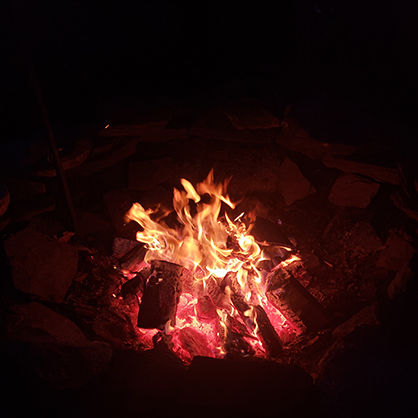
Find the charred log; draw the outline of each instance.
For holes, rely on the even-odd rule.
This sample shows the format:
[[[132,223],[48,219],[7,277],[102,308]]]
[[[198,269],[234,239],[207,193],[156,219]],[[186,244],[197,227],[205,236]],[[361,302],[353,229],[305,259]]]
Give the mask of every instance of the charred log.
[[[279,356],[282,351],[282,344],[280,338],[275,330],[262,306],[258,305],[248,305],[240,291],[240,287],[234,274],[228,273],[224,280],[227,282],[231,289],[231,300],[236,309],[238,310],[242,319],[247,326],[251,329],[249,322],[249,318],[245,313],[249,311],[252,307],[254,309],[258,326],[257,334],[261,340],[270,357],[274,358]]]
[[[131,272],[136,272],[140,270],[140,265],[143,261],[146,253],[148,250],[141,244],[139,244],[126,253],[119,261],[119,269]]]
[[[156,328],[162,330],[168,321],[172,327],[174,327],[177,307],[182,289],[182,279],[184,267],[164,261],[156,260],[151,261],[151,273],[146,282],[139,312],[137,326],[141,328]]]
[[[251,346],[244,338],[244,336],[252,338],[246,331],[246,327],[234,318],[228,315],[227,319],[226,328],[223,334],[224,348],[229,358],[250,356],[255,354],[254,350]]]
[[[257,317],[257,322],[259,329],[257,333],[261,339],[264,347],[266,348],[270,357],[275,358],[281,354],[283,349],[281,341],[276,331],[270,321],[267,315],[262,306],[258,305],[254,307]]]
[[[198,299],[198,302],[196,306],[196,313],[199,320],[204,321],[210,321],[214,319],[218,316],[216,309],[216,307],[209,296],[203,296]]]
[[[297,325],[301,328],[312,332],[316,332],[322,329],[329,324],[329,319],[324,309],[319,303],[299,281],[294,276],[291,271],[280,269],[275,272],[270,280],[270,284],[266,293],[268,299],[277,309],[281,311],[286,318]]]
[[[150,269],[147,268],[140,271],[136,276],[129,280],[121,286],[120,297],[121,295],[124,299],[132,295],[142,296],[147,278],[150,274]]]
[[[206,289],[211,300],[216,307],[223,309],[228,308],[230,305],[229,299],[224,292],[224,288],[223,284],[219,285],[216,279],[212,277],[209,277],[206,282]]]
[[[256,221],[252,225],[251,233],[258,242],[278,245],[286,248],[292,251],[296,250],[293,245],[284,233],[280,227],[280,225],[265,218],[257,217]]]

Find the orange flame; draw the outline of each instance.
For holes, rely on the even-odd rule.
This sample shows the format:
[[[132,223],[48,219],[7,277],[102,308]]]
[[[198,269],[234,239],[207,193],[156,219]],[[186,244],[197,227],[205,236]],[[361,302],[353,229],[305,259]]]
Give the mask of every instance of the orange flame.
[[[213,170],[211,170],[206,179],[195,187],[187,179],[180,179],[184,190],[173,189],[173,206],[182,228],[172,229],[162,221],[156,222],[151,218],[158,210],[144,209],[139,203],[135,203],[126,215],[126,221],[135,220],[144,230],[137,233],[137,240],[144,243],[148,249],[145,258],[146,262],[155,259],[160,259],[184,266],[193,273],[196,294],[204,294],[206,289],[206,280],[210,277],[219,284],[228,273],[234,273],[245,301],[251,308],[244,313],[245,322],[254,335],[254,341],[249,341],[252,345],[256,344],[258,327],[256,312],[251,305],[260,304],[264,307],[269,307],[263,286],[263,272],[258,267],[259,263],[267,258],[247,227],[242,220],[243,213],[232,221],[226,213],[220,218],[222,202],[232,209],[236,208],[226,192],[226,184],[214,184]],[[230,309],[217,309],[218,315],[217,333],[213,330],[204,332],[212,339],[226,327],[226,317],[235,311],[230,302]],[[197,319],[191,315],[187,321],[180,319],[177,326],[180,329],[186,327],[194,327],[202,333],[202,324],[196,323]],[[185,309],[196,305],[197,300],[193,294],[182,299]],[[280,268],[298,259],[294,256],[275,267]],[[223,348],[216,344],[212,348],[212,352],[224,354]],[[229,301],[231,289],[226,285],[224,291]],[[284,316],[276,320],[276,326],[285,322]],[[193,210],[190,205],[190,201],[194,201]]]

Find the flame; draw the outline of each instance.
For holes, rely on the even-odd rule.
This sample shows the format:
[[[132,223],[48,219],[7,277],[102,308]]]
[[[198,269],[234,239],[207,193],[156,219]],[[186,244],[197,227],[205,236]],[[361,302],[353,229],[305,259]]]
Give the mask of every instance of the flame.
[[[233,317],[244,323],[251,335],[243,338],[258,351],[262,350],[262,345],[257,336],[258,328],[256,311],[252,306],[261,305],[266,311],[271,312],[272,308],[265,295],[263,280],[266,276],[259,267],[261,261],[268,259],[255,239],[250,233],[251,229],[242,220],[244,212],[232,221],[226,212],[221,216],[222,203],[233,210],[235,206],[226,192],[227,182],[220,184],[215,183],[212,169],[205,180],[194,187],[187,179],[180,179],[183,190],[173,189],[173,205],[180,227],[169,227],[163,220],[154,220],[159,209],[144,209],[141,204],[135,203],[126,215],[126,220],[136,222],[144,229],[137,233],[136,239],[145,244],[148,250],[145,257],[145,263],[155,259],[163,260],[184,266],[193,273],[194,283],[193,294],[182,294],[177,311],[177,323],[174,329],[166,328],[166,333],[173,334],[173,342],[177,341],[177,347],[181,346],[180,340],[196,338],[197,332],[205,338],[210,351],[214,356],[225,355],[222,340],[227,334],[228,317]],[[216,320],[206,324],[198,320],[196,314],[197,298],[208,294],[206,282],[209,278],[222,290],[226,302],[225,306],[216,308]],[[238,291],[250,308],[240,315],[233,306],[231,299],[232,290],[231,283],[222,284],[231,273],[239,286]],[[280,328],[286,321],[280,313],[276,313],[274,326]],[[274,268],[281,268],[300,258],[293,256]],[[182,353],[183,358],[188,356]]]

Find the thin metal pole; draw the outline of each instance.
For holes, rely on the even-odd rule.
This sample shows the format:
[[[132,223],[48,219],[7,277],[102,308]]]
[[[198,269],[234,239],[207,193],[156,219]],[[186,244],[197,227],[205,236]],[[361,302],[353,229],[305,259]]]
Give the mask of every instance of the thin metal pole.
[[[30,80],[31,85],[37,100],[41,116],[47,135],[49,146],[53,156],[56,172],[63,191],[65,200],[71,220],[72,226],[76,235],[79,235],[79,229],[73,203],[61,162],[52,128],[49,121],[48,115],[36,74],[34,66],[26,47],[26,39],[22,32],[22,25],[29,26],[29,22],[22,22],[20,12],[26,5],[22,2],[17,0],[12,3],[10,8],[12,27],[11,40],[15,39],[17,42],[18,49],[23,57],[24,61]],[[19,21],[19,27],[16,25]]]
[[[61,162],[53,131],[49,120],[47,110],[45,104],[33,66],[30,59],[26,53],[25,55],[26,65],[29,71],[30,81],[36,97],[39,107],[43,124],[47,134],[48,143],[53,156],[56,172],[63,191],[65,200],[69,213],[74,231],[76,235],[79,235],[79,231],[78,224],[71,195]]]

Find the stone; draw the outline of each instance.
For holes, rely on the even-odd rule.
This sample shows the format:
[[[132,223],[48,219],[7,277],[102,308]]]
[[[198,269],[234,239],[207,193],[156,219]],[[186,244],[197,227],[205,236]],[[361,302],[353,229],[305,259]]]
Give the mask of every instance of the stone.
[[[351,317],[351,318],[334,329],[332,336],[336,339],[341,338],[349,334],[353,331],[360,326],[365,324],[373,326],[378,326],[378,321],[375,314],[376,310],[376,305],[372,305],[367,307],[366,307]]]
[[[400,270],[403,266],[407,265],[411,258],[415,252],[415,250],[413,246],[405,241],[400,237],[393,231],[387,239],[385,243],[385,249],[383,249],[377,262],[377,267],[383,267],[389,270],[396,271]]]
[[[87,343],[88,341],[86,337],[78,327],[73,322],[49,308],[38,302],[33,302],[23,305],[13,305],[9,308],[16,314],[20,316],[20,322],[12,328],[8,335],[23,338],[37,337],[42,336],[53,340],[58,343],[74,345]]]
[[[397,272],[395,277],[389,285],[387,289],[387,293],[390,299],[392,299],[403,292],[405,292],[410,281],[414,278],[416,274],[412,271],[409,264],[406,264]]]
[[[321,159],[325,157],[324,164],[329,166],[337,164],[349,164],[332,156],[356,156],[370,160],[385,160],[392,151],[398,148],[400,142],[405,140],[408,133],[405,128],[390,120],[377,118],[365,107],[335,100],[319,98],[313,98],[288,106],[286,109],[282,124],[284,134],[278,136],[276,141],[294,151],[300,152],[314,159]],[[377,176],[376,180],[381,181],[387,178],[389,182],[397,181],[396,171],[377,166],[367,167],[368,164],[352,163],[352,167],[347,166],[348,172],[363,174],[372,177],[371,173],[375,172]],[[363,172],[367,170],[370,174]],[[354,164],[359,164],[357,168]]]
[[[134,241],[136,237],[136,233],[141,227],[135,222],[126,222],[125,217],[126,214],[132,206],[134,201],[131,195],[128,191],[118,190],[110,191],[104,194],[104,199],[112,225],[117,237],[126,238]]]
[[[366,256],[375,252],[383,246],[383,242],[377,235],[374,229],[370,223],[366,221],[362,221],[353,226],[353,228],[349,232],[349,234],[345,241],[345,245],[350,253],[352,257],[362,258]]]
[[[56,301],[62,301],[77,271],[78,258],[77,251],[72,245],[60,242],[55,239],[40,233],[30,228],[28,228],[7,239],[4,243],[4,248],[12,270],[13,283],[17,289],[23,292],[33,294],[43,299],[50,299]]]
[[[6,186],[0,183],[0,217],[6,212],[10,203],[10,194]]]
[[[138,138],[132,138],[134,139],[129,139],[121,144],[119,148],[115,149],[111,154],[104,157],[100,159],[94,160],[66,172],[66,177],[83,176],[87,176],[102,170],[116,164],[132,155],[136,153],[139,140]]]
[[[6,229],[6,226],[10,224],[11,220],[11,218],[9,217],[0,217],[0,231],[2,231],[5,227]]]
[[[106,342],[112,347],[123,348],[127,342],[130,338],[129,333],[119,324],[115,322],[107,320],[94,320],[91,325],[94,332],[97,338],[102,341]]]
[[[238,130],[233,127],[227,130],[225,129],[217,129],[198,126],[192,126],[189,131],[191,136],[192,135],[203,138],[233,142],[260,143],[269,143],[273,142],[276,136],[276,133],[274,129],[246,129]]]
[[[315,386],[323,407],[323,416],[347,418],[357,416],[384,416],[388,417],[397,416],[414,416],[416,400],[416,394],[418,387],[418,369],[415,356],[400,348],[397,342],[391,342],[386,333],[376,326],[362,325],[347,335],[337,340],[318,363],[317,376]]]
[[[360,176],[352,174],[342,174],[335,182],[329,195],[329,201],[336,206],[340,206],[366,208],[369,204],[371,200],[377,193],[379,189],[379,184],[366,179]]]
[[[83,163],[88,157],[92,148],[93,142],[89,139],[80,139],[75,141],[71,150],[68,154],[60,158],[61,164],[64,171],[77,167]],[[40,177],[55,177],[57,174],[53,163],[46,163],[44,167],[36,169],[33,174]]]
[[[101,218],[101,217],[94,213],[83,211],[76,211],[76,216],[78,223],[78,231],[81,236],[97,233],[105,233],[109,231],[111,226],[109,221]]]
[[[147,105],[140,104],[139,103],[116,103],[109,106],[109,108],[104,110],[105,118],[110,122],[99,133],[99,137],[126,136],[137,137],[163,129],[172,118],[173,112],[169,109],[165,108],[149,110]]]
[[[48,155],[49,151],[48,144],[45,137],[41,139],[37,138],[29,138],[25,140],[19,140],[8,142],[1,144],[0,159],[0,171],[5,170],[6,174],[13,170],[20,170],[20,169],[37,163]]]
[[[313,137],[321,133],[328,131],[331,127],[335,127],[349,120],[351,120],[362,112],[357,106],[337,100],[318,98],[311,98],[289,106],[286,112],[285,120],[289,127],[300,132]]]
[[[135,162],[129,163],[128,180],[128,188],[131,190],[147,190],[159,185],[176,177],[176,168],[171,157],[155,160]]]
[[[5,357],[18,366],[21,371],[29,376],[33,374],[41,381],[46,383],[53,388],[61,389],[81,386],[106,369],[112,354],[112,350],[108,344],[94,341],[89,341],[77,326],[70,320],[41,304],[36,302],[23,305],[12,305],[11,310],[19,317],[19,321],[10,329],[0,349]]]
[[[237,147],[228,147],[220,150],[208,151],[205,156],[207,162],[211,162],[214,169],[215,179],[216,182],[231,178],[228,184],[228,192],[232,199],[236,201],[243,197],[247,197],[254,193],[277,193],[278,191],[280,176],[280,166],[277,155],[272,147],[267,147],[261,150],[257,150]],[[185,172],[185,177],[194,184],[201,181],[207,175],[208,171],[204,171],[195,182]]]
[[[11,178],[7,180],[8,188],[13,199],[19,200],[31,198],[40,194],[46,194],[46,187],[45,183],[39,182],[31,181],[21,178]]]
[[[3,340],[0,346],[0,350],[3,361],[7,361],[8,369],[12,369],[12,373],[20,373],[23,380],[36,378],[39,383],[47,383],[49,387],[56,389],[74,388],[82,386],[91,381],[98,375],[105,371],[112,355],[112,349],[107,343],[95,341],[72,345],[58,342],[41,337],[28,338],[14,337]]]
[[[295,201],[303,199],[316,191],[309,181],[306,179],[300,171],[298,165],[286,157],[280,168],[280,174],[279,189],[284,198],[286,205],[291,206]]]
[[[128,137],[135,137],[140,142],[165,142],[173,140],[184,139],[188,138],[188,132],[186,128],[178,129],[162,129],[162,127],[150,127],[138,125],[118,125],[102,130],[99,134],[99,138],[105,139],[109,138]],[[98,145],[96,151],[98,153],[107,151],[112,148],[113,142],[109,142],[101,141],[102,146]]]
[[[185,411],[177,407],[177,398],[182,390],[186,369],[185,365],[171,351],[154,349],[143,352],[124,349],[113,349],[114,353],[108,369],[102,379],[91,385],[89,392],[89,398],[99,413],[98,416],[147,416],[151,417],[184,416]]]
[[[333,157],[328,155],[321,159],[324,165],[330,168],[336,168],[346,173],[351,173],[360,174],[371,178],[379,182],[393,184],[397,185],[400,184],[399,176],[397,170],[393,168],[359,162],[342,158]]]
[[[333,155],[351,155],[356,151],[353,147],[342,144],[334,144],[324,143],[318,140],[311,138],[308,134],[290,129],[285,120],[282,123],[283,129],[277,133],[274,138],[275,142],[287,148],[292,151],[299,152],[307,156],[312,159],[319,160],[330,154]]]
[[[340,102],[333,100],[326,100],[318,98],[313,98],[287,107],[285,113],[282,123],[282,133],[276,137],[276,142],[281,144],[294,151],[300,152],[314,159],[320,159],[327,155],[352,155],[356,150],[356,145],[341,143],[339,137],[322,139],[320,135],[327,131],[332,127],[335,127],[353,117],[358,113],[358,109],[346,103]]]
[[[229,102],[225,107],[225,114],[231,122],[234,127],[241,130],[244,129],[267,129],[280,127],[281,123],[280,119],[267,109],[267,107],[260,99],[247,97],[248,98],[241,98],[233,102]]]
[[[412,201],[412,200],[407,198],[404,193],[393,193],[390,197],[393,203],[397,208],[401,210],[409,217],[417,221],[418,221],[418,208],[416,202]]]
[[[195,122],[189,127],[189,134],[195,136],[203,138],[235,142],[264,143],[269,143],[273,142],[276,135],[276,129],[236,129],[226,115],[222,106],[218,106],[201,113]]]
[[[15,223],[28,221],[37,216],[45,213],[54,211],[56,203],[54,196],[47,194],[40,194],[34,196],[30,198],[27,198],[13,202],[12,207],[13,207],[12,220]]]
[[[295,365],[283,364],[255,358],[232,360],[195,356],[187,372],[184,386],[179,398],[179,404],[185,407],[203,410],[211,411],[214,416],[219,416],[217,412],[222,411],[222,416],[271,416],[291,414],[297,416],[311,407],[310,398],[313,389],[312,378],[307,372]],[[251,384],[251,396],[248,396],[248,384]]]

